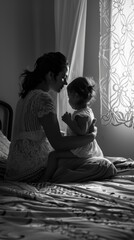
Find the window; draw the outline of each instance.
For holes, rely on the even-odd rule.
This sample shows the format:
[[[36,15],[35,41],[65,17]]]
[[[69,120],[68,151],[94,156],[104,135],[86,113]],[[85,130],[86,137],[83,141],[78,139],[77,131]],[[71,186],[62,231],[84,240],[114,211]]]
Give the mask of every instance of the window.
[[[133,127],[134,117],[134,1],[130,0],[100,0],[100,52],[99,59],[100,89],[101,111],[101,119],[103,124],[107,124],[110,123],[116,126],[122,124],[124,124],[129,127]]]

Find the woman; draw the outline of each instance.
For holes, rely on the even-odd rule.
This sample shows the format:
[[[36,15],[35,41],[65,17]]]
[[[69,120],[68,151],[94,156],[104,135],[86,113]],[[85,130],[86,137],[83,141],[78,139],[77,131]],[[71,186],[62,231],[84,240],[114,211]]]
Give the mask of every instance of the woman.
[[[48,155],[53,150],[65,151],[82,146],[94,140],[97,131],[85,136],[62,136],[57,118],[56,111],[51,95],[49,94],[49,90],[53,90],[58,94],[66,83],[68,71],[68,63],[64,55],[59,52],[51,52],[45,54],[38,58],[33,71],[26,70],[20,75],[23,79],[21,86],[20,98],[17,104],[15,118],[13,134],[7,161],[7,167],[5,177],[5,179],[10,180],[32,182],[42,181],[45,174],[45,170],[47,166]],[[114,175],[114,171],[112,169],[112,175]]]

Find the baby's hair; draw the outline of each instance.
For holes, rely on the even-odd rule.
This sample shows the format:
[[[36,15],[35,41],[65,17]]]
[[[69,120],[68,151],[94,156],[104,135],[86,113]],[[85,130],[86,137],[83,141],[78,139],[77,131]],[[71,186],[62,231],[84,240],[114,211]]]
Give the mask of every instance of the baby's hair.
[[[80,99],[81,100],[77,103],[80,105],[84,105],[85,103],[85,105],[89,103],[91,104],[91,101],[95,100],[96,92],[95,87],[96,85],[94,79],[91,77],[78,77],[74,79],[67,87],[67,91],[70,93],[77,93],[79,95]]]

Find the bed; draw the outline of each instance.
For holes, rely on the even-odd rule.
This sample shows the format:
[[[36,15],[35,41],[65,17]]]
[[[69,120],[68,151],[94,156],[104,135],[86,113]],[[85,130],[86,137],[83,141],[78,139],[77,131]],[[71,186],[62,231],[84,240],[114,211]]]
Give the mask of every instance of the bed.
[[[134,160],[129,158],[128,159],[121,157],[110,158],[114,163],[119,171],[119,172],[114,178],[101,181],[94,181],[78,184],[53,184],[48,182],[46,183],[34,183],[28,184],[20,182],[15,182],[5,181],[3,178],[6,166],[6,161],[9,151],[12,126],[13,112],[11,106],[0,100],[0,108],[6,116],[0,116],[1,123],[0,138],[0,239],[6,239],[10,240],[17,239],[32,240],[36,239],[41,240],[51,240],[56,239],[60,240],[71,239],[76,239],[87,240],[85,239],[101,240],[134,239]],[[5,122],[8,114],[8,120]],[[3,129],[3,123],[5,126]]]

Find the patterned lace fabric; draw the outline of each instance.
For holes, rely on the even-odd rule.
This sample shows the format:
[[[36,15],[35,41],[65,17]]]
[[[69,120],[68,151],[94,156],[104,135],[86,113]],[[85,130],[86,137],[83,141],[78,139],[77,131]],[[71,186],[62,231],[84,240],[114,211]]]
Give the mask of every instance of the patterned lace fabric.
[[[42,171],[45,167],[47,163],[48,153],[53,150],[47,138],[43,129],[38,120],[42,116],[51,112],[55,113],[55,108],[51,96],[47,93],[40,90],[33,90],[27,95],[25,99],[21,99],[17,104],[15,120],[13,135],[13,138],[11,142],[9,154],[7,161],[7,168],[6,172],[5,179],[12,180],[21,180],[29,178],[31,176],[33,177],[35,173]]]

